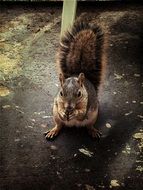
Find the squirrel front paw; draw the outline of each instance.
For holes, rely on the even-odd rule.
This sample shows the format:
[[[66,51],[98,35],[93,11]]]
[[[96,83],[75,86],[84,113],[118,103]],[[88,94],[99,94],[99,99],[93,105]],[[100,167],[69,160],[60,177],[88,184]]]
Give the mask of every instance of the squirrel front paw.
[[[58,135],[60,131],[61,128],[58,128],[56,125],[53,129],[49,130],[48,131],[44,133],[46,139],[48,140],[52,139]]]
[[[93,127],[89,127],[91,128],[88,128],[88,132],[89,134],[92,138],[96,138],[100,139],[100,138],[102,134],[101,132]]]
[[[68,115],[68,120],[71,120],[75,118],[76,117],[76,113],[74,112],[72,112],[72,113]]]
[[[85,113],[81,113],[79,110],[75,110],[75,111],[70,114],[69,113],[68,120],[71,120],[75,118],[76,119],[80,121],[84,121],[83,120],[88,118],[85,117]]]
[[[67,121],[66,120],[68,121],[74,118],[75,116],[76,118],[76,113],[75,112],[69,113],[61,112],[60,111],[59,116],[63,121]]]
[[[58,114],[60,118],[60,119],[65,120],[67,120],[67,114],[66,116],[65,112],[62,112],[58,113]]]

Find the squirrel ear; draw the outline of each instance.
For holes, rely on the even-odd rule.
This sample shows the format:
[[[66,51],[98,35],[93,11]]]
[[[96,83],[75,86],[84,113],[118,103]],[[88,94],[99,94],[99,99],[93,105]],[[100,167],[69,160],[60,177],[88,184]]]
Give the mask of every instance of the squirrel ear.
[[[59,74],[59,78],[61,85],[62,87],[65,81],[65,79],[62,73]]]
[[[82,86],[82,85],[84,82],[85,77],[84,73],[80,73],[78,77],[78,81],[81,86]]]

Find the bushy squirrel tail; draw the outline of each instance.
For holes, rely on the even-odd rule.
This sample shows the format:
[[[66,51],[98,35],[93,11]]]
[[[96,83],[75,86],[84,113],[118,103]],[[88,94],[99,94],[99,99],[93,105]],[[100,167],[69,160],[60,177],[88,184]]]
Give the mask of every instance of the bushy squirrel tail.
[[[79,20],[77,20],[74,24],[72,28],[68,31],[65,34],[61,39],[57,60],[58,66],[60,68],[60,72],[62,72],[65,78],[71,77],[72,76],[77,75],[82,72],[83,73],[84,73],[86,78],[93,84],[96,90],[97,90],[101,82],[102,74],[103,69],[105,60],[104,57],[104,36],[103,32],[100,27],[96,24],[90,24],[90,23]]]

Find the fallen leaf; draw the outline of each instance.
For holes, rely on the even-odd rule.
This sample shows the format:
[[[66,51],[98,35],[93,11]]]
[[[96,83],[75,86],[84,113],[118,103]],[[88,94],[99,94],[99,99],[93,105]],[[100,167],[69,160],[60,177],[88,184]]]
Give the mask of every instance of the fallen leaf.
[[[134,76],[136,77],[140,77],[140,74],[135,73]]]
[[[143,167],[141,166],[137,166],[136,171],[138,171],[143,172]]]
[[[86,190],[95,190],[95,188],[93,186],[86,184],[85,187]]]
[[[10,94],[10,90],[6,87],[2,86],[0,86],[0,96],[2,97],[6,96]]]
[[[3,109],[10,108],[12,106],[8,105],[6,105],[2,106]]]
[[[20,140],[21,139],[17,138],[13,140],[16,142],[19,142]]]
[[[133,111],[129,111],[131,112],[125,113],[125,116],[127,116],[133,113]]]
[[[119,187],[120,186],[118,180],[112,179],[114,180],[111,180],[110,184],[110,188],[115,187]]]
[[[137,115],[137,117],[141,118],[142,119],[143,119],[143,115]]]
[[[43,119],[50,118],[53,116],[42,116]]]
[[[92,157],[93,156],[93,152],[90,152],[90,151],[83,148],[79,149],[80,152],[89,157]]]
[[[123,76],[118,74],[114,73],[115,79],[120,80],[124,77]]]
[[[33,128],[33,126],[26,126],[29,128]]]

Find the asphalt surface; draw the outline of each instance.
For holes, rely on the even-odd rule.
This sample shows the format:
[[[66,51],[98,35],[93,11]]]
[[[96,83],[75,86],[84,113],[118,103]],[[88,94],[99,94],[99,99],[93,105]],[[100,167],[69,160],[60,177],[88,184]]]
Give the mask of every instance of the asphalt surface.
[[[100,104],[100,112],[96,127],[102,131],[102,137],[99,141],[91,139],[84,128],[79,129],[75,128],[62,130],[59,136],[53,141],[49,142],[44,138],[43,133],[47,130],[53,127],[52,114],[52,109],[53,99],[58,89],[59,84],[55,64],[55,55],[57,50],[59,39],[61,20],[61,6],[40,5],[6,5],[2,4],[0,15],[1,20],[0,27],[1,32],[0,37],[0,146],[0,190],[27,190],[31,189],[38,190],[81,190],[116,189],[135,190],[139,190],[143,189],[143,167],[142,163],[143,133],[143,59],[142,55],[143,43],[143,5],[134,5],[122,6],[118,5],[109,7],[108,6],[100,7],[92,5],[88,7],[78,6],[77,15],[85,11],[91,13],[104,28],[106,34],[108,34],[109,45],[108,54],[108,63],[105,82],[99,96]]]

